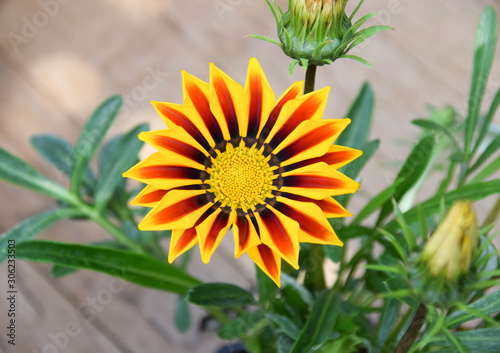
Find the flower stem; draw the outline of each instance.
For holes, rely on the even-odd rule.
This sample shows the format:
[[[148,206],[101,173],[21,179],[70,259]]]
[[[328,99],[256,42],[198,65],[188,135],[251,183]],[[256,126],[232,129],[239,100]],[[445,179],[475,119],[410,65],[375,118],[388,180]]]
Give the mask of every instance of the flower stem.
[[[310,244],[310,252],[308,262],[308,266],[310,266],[311,271],[307,271],[305,279],[306,286],[317,291],[324,289],[326,287],[325,283],[323,267],[324,257],[325,255],[322,246],[318,244]],[[304,94],[314,91],[316,71],[317,65],[308,65],[305,77]]]
[[[315,82],[316,70],[317,66],[315,65],[310,64],[307,68],[306,72],[304,90],[304,94],[310,93],[310,92],[314,91]]]
[[[428,310],[425,305],[421,303],[418,308],[414,317],[407,330],[399,342],[395,349],[393,353],[407,353],[410,349],[413,344],[416,340],[426,320]]]

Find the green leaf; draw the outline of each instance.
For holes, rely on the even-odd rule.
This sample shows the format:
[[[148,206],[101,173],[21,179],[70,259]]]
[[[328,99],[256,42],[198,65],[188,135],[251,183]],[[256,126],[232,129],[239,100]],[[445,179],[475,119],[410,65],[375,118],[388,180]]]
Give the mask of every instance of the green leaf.
[[[426,169],[431,159],[435,144],[434,136],[429,136],[422,138],[412,150],[406,161],[401,168],[395,180],[402,179],[404,180],[397,188],[393,197],[398,203],[406,192],[412,188],[418,181]],[[382,208],[377,222],[377,226],[381,224],[387,216],[391,213],[392,207],[391,201],[387,201]]]
[[[393,299],[386,299],[383,306],[382,311],[375,335],[374,351],[380,351],[391,333],[393,328],[397,321],[399,317],[399,313],[401,305],[400,301]]]
[[[354,219],[350,224],[351,226],[359,224],[377,210],[388,201],[389,201],[396,191],[398,187],[405,179],[399,178],[391,185],[369,201],[365,207],[359,212]]]
[[[497,194],[500,189],[500,180],[493,180],[475,184],[470,184],[456,189],[443,196],[436,196],[420,204],[421,212],[423,212],[426,217],[436,214],[439,210],[443,199],[445,207],[450,207],[452,203],[458,200],[467,200],[474,201],[482,199],[493,194]],[[405,221],[410,225],[418,221],[419,217],[418,212],[418,208],[415,207],[405,213],[404,212]],[[395,219],[387,224],[384,228],[391,232],[398,228],[398,224]]]
[[[500,311],[500,291],[497,291],[482,298],[467,306],[467,308],[471,309],[480,313],[484,315],[490,315]],[[469,312],[462,310],[453,313],[446,318],[446,323],[447,327],[451,328],[456,327],[466,322],[478,317],[471,312]]]
[[[317,350],[314,352],[321,353],[353,353],[360,352],[358,346],[363,343],[362,339],[354,334],[344,336],[340,336],[335,339],[328,341]]]
[[[181,296],[179,296],[176,301],[175,312],[175,324],[178,330],[183,333],[189,330],[191,323],[191,317],[188,304],[186,300]]]
[[[255,267],[257,284],[259,296],[259,302],[264,310],[267,310],[271,303],[275,298],[275,294],[278,289],[275,283],[256,265]]]
[[[26,219],[1,235],[0,238],[0,263],[4,261],[8,256],[3,252],[1,250],[6,249],[9,240],[13,239],[18,244],[24,241],[27,241],[32,239],[38,234],[51,225],[60,220],[67,218],[72,218],[82,216],[81,211],[71,208],[56,208],[58,209],[53,209],[37,214]]]
[[[282,48],[282,44],[278,41],[272,38],[266,37],[268,36],[256,35],[251,34],[247,36],[261,40],[272,43],[277,45],[281,48]]]
[[[189,291],[186,298],[191,303],[202,306],[217,307],[226,307],[237,306],[252,305],[256,304],[255,300],[252,294],[246,290],[235,285],[223,283],[206,283],[195,287],[190,290]]]
[[[407,260],[407,254],[405,250],[400,243],[395,237],[395,236],[383,229],[380,228],[376,229],[388,239],[391,246],[395,249],[399,256],[402,261],[406,262]]]
[[[326,256],[335,263],[339,263],[342,259],[343,247],[331,245],[323,245],[323,250]]]
[[[122,104],[122,100],[121,96],[112,96],[100,105],[93,113],[83,128],[74,149],[72,158],[73,170],[71,180],[71,190],[74,194],[78,194],[82,183],[84,173],[90,161],[102,142],[107,131],[117,115]]]
[[[80,269],[74,268],[57,265],[55,265],[51,267],[50,273],[51,277],[56,278],[61,278],[76,272]],[[123,245],[115,241],[104,241],[100,242],[93,243],[89,244],[92,245],[105,248],[118,249],[123,249],[124,247]]]
[[[322,346],[323,343],[326,342],[331,334],[339,313],[340,303],[340,299],[333,290],[325,290],[319,294],[312,308],[308,319],[298,339],[295,343],[291,352],[292,353],[308,353],[313,351]]]
[[[17,157],[11,154],[0,147],[0,179],[34,191],[68,203],[73,200],[73,196],[63,187],[59,184],[47,178],[32,167]]]
[[[146,256],[122,250],[100,248],[102,247],[47,241],[33,240],[18,244],[16,248],[16,257],[36,262],[44,262],[62,266],[91,270],[108,274],[142,286],[166,291],[184,295],[193,287],[202,283],[174,266]]]
[[[265,316],[279,328],[289,337],[294,340],[296,340],[299,336],[301,332],[299,328],[287,317],[286,316],[275,313],[269,313]]]
[[[31,144],[40,155],[48,162],[54,166],[66,175],[71,176],[73,168],[72,164],[73,146],[65,140],[57,136],[45,134],[39,134],[31,137]],[[93,190],[95,187],[96,180],[91,170],[88,167],[85,173],[83,182],[88,189]]]
[[[373,68],[373,66],[371,63],[364,59],[358,56],[350,55],[342,55],[341,58],[353,59],[353,60],[357,61],[366,66],[370,68]],[[351,50],[353,48],[351,47],[347,50]],[[359,44],[358,42],[357,44]]]
[[[458,161],[465,161],[465,157],[457,141],[453,135],[448,128],[431,120],[417,119],[412,121],[413,124],[421,127],[430,129],[436,132],[440,132],[444,134],[448,138],[452,144],[454,151],[458,157]]]
[[[498,347],[500,347],[500,328],[481,328],[483,329],[470,330],[453,332],[451,333],[465,353],[498,353]],[[443,346],[448,347],[449,345],[447,337],[444,334],[433,339],[432,346]],[[456,352],[452,349],[438,350],[435,352],[445,353],[443,352],[449,353]]]
[[[408,248],[410,252],[414,249],[415,249],[417,244],[416,237],[416,236],[411,229],[405,220],[404,216],[401,211],[397,203],[393,198],[392,202],[395,215],[398,222],[399,223]]]
[[[297,282],[294,278],[290,276],[283,272],[281,276],[281,280],[283,291],[285,296],[292,305],[296,307],[300,305],[309,306],[313,304],[313,298],[310,292],[302,285]],[[300,304],[297,302],[300,300]]]
[[[374,106],[374,94],[371,85],[367,82],[365,82],[362,87],[356,98],[349,109],[346,115],[352,121],[350,123],[336,141],[336,144],[359,149],[366,145],[371,126]]]
[[[96,188],[94,199],[97,210],[102,211],[112,195],[117,186],[122,179],[122,174],[129,169],[135,164],[138,154],[144,143],[137,138],[140,132],[149,130],[149,124],[140,124],[126,134],[120,137],[112,144],[107,145],[108,148],[103,148],[99,161],[100,167],[99,179]]]
[[[404,268],[400,266],[393,266],[374,264],[366,264],[364,267],[368,270],[372,270],[397,274],[402,275],[406,275],[406,272]]]
[[[469,184],[473,184],[478,183],[489,177],[500,169],[500,157],[498,157],[488,165],[484,168],[471,180],[470,180]]]
[[[228,340],[244,337],[255,328],[261,324],[265,319],[264,314],[260,311],[254,311],[252,312],[246,313],[234,320],[229,323],[224,325],[220,330],[218,334],[221,339]]]
[[[475,153],[488,133],[491,124],[500,104],[500,90],[498,90],[492,102],[489,110],[483,122],[480,132],[473,150],[473,154]]]
[[[285,335],[281,335],[278,340],[277,346],[278,353],[287,353],[291,352],[292,349],[295,342],[287,336]]]
[[[485,150],[477,160],[472,167],[471,166],[467,172],[467,174],[471,173],[484,163],[485,161],[499,149],[500,149],[500,135],[497,135],[491,142]]]
[[[497,19],[494,9],[489,5],[482,15],[477,31],[475,45],[473,70],[469,100],[469,104],[468,113],[466,121],[464,153],[468,160],[471,154],[471,147],[481,104],[484,94],[495,53],[495,49],[497,38]]]

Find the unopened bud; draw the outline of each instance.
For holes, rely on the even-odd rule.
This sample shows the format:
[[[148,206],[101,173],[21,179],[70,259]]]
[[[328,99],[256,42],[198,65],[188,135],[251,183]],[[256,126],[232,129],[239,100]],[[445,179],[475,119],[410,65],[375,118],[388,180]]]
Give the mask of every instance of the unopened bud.
[[[457,201],[453,205],[445,218],[439,225],[424,248],[423,257],[429,268],[432,276],[437,276],[441,275],[448,280],[452,280],[463,274],[467,273],[470,267],[473,254],[477,246],[479,234],[477,217],[471,202]]]

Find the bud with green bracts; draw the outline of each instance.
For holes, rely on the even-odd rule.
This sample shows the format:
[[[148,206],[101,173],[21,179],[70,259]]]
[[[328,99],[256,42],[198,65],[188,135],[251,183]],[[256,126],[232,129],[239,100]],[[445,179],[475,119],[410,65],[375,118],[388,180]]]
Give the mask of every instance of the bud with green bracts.
[[[312,65],[320,66],[333,63],[338,58],[351,58],[371,66],[367,61],[358,56],[348,55],[349,51],[373,35],[391,27],[379,25],[359,30],[363,24],[377,12],[371,13],[352,23],[353,18],[363,1],[361,0],[351,15],[347,16],[345,9],[348,0],[289,0],[288,10],[283,12],[276,2],[270,3],[266,0],[276,20],[279,42],[273,39],[261,36],[251,35],[253,37],[274,43],[281,47],[285,54],[293,59],[290,65],[290,74],[297,63],[305,67]]]

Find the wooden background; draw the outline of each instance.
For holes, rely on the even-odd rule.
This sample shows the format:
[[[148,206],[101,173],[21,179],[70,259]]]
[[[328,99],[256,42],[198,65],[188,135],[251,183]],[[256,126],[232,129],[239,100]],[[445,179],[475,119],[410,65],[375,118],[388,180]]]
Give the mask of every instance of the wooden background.
[[[276,46],[249,38],[245,34],[259,34],[275,37],[275,25],[264,0],[218,0],[214,1],[172,0],[116,0],[94,1],[62,0],[0,0],[0,146],[21,157],[53,179],[67,185],[61,174],[41,160],[30,146],[29,139],[35,133],[59,134],[74,143],[86,118],[105,97],[117,93],[125,94],[125,108],[108,136],[124,131],[141,122],[148,121],[155,130],[163,125],[148,100],[182,102],[181,68],[208,81],[208,62],[213,62],[239,82],[244,83],[248,58],[257,57],[278,96],[294,80],[303,79],[300,67],[290,79],[287,68],[289,61]],[[316,87],[332,85],[326,117],[341,118],[364,81],[369,79],[377,94],[375,116],[371,138],[383,138],[380,150],[364,172],[362,186],[350,209],[358,210],[364,199],[390,184],[398,167],[407,154],[409,144],[417,138],[419,130],[409,122],[426,114],[425,104],[440,106],[450,104],[461,113],[465,113],[470,79],[475,28],[483,9],[489,4],[500,10],[499,1],[475,0],[371,0],[363,6],[360,15],[376,10],[382,11],[370,24],[387,24],[397,29],[379,34],[355,52],[374,64],[374,69],[342,59],[332,67],[320,68]],[[7,344],[5,334],[0,335],[0,352],[90,352],[157,353],[212,352],[226,344],[213,333],[202,333],[197,329],[203,311],[192,307],[194,322],[188,334],[178,334],[172,323],[175,296],[114,281],[111,277],[84,271],[59,280],[50,279],[47,265],[18,261],[17,280],[20,291],[17,304],[18,315],[17,346],[13,349]],[[247,259],[234,260],[231,240],[224,243],[209,265],[203,265],[196,255],[190,269],[195,276],[207,281],[225,281],[252,288],[253,266]],[[0,181],[0,232],[7,230],[23,219],[54,205],[52,200]],[[41,238],[86,243],[109,237],[93,223],[64,221],[41,234]],[[0,266],[0,332],[4,332],[6,325],[6,264]],[[486,102],[490,102],[500,84],[500,67],[498,59],[486,91]],[[84,319],[77,309],[93,301],[101,303],[90,320]],[[483,218],[492,199],[476,205]],[[432,193],[433,187],[427,187],[418,199],[423,200]],[[64,329],[79,332],[75,337],[64,338]],[[106,289],[115,289],[111,297],[106,296]],[[53,338],[59,341],[60,347],[52,346]],[[287,0],[279,3],[286,7]]]

